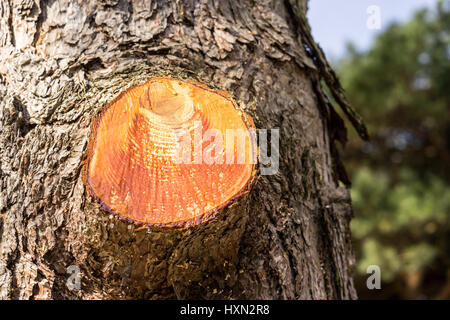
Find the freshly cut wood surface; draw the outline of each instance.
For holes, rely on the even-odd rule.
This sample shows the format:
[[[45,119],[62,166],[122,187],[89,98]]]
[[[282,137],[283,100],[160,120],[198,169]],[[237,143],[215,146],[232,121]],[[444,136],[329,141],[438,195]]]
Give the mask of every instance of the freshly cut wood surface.
[[[91,132],[92,149],[88,155],[87,184],[89,189],[106,210],[134,223],[150,226],[186,226],[198,224],[213,218],[218,211],[245,192],[253,178],[256,147],[242,113],[231,99],[218,92],[196,83],[166,78],[153,78],[146,83],[127,90],[104,109],[98,119],[94,119]]]

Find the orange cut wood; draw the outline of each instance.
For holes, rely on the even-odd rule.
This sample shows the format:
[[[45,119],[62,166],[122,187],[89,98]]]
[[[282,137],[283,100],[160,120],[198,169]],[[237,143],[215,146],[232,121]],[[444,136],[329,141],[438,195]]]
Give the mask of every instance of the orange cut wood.
[[[152,78],[147,83],[129,89],[104,108],[100,115],[93,121],[85,173],[86,183],[91,193],[101,204],[104,209],[136,224],[151,226],[186,226],[198,224],[213,218],[218,210],[246,192],[254,176],[254,168],[257,150],[252,119],[238,109],[227,93],[213,90],[200,83],[167,78]]]

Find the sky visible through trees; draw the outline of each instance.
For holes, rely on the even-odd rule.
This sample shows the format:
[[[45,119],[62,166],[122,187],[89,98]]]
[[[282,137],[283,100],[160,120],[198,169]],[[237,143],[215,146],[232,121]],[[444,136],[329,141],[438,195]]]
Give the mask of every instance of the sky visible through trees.
[[[322,11],[333,10],[323,6],[323,1],[312,1],[310,17],[312,27],[326,52],[340,54],[331,58],[352,106],[361,113],[368,127],[372,139],[368,142],[361,141],[353,131],[349,128],[349,143],[342,152],[352,183],[352,194],[355,216],[352,222],[353,240],[358,263],[356,281],[360,298],[379,299],[389,298],[426,299],[450,299],[450,291],[450,143],[450,1],[441,1],[407,1],[396,1],[396,6],[384,5],[378,6],[381,22],[380,30],[371,30],[362,19],[368,19],[377,9],[365,11],[366,0],[352,7],[349,3],[328,13],[336,16],[337,22],[324,19],[319,25],[317,16],[318,3],[322,3]],[[367,268],[372,265],[380,266],[381,273],[381,290],[369,290],[366,285]],[[355,40],[340,47],[346,36],[344,32],[328,45],[326,37],[320,35],[325,25],[331,30],[328,38],[333,38],[332,31],[338,33],[361,23],[359,39],[358,30],[350,32],[348,38]],[[351,13],[359,17],[342,22],[342,16],[350,14],[345,8],[351,8]],[[388,17],[399,17],[396,23]]]

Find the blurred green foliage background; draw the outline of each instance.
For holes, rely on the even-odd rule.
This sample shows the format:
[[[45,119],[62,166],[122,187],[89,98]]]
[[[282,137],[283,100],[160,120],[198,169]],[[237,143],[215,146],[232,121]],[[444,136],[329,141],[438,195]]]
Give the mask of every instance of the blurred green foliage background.
[[[372,137],[369,142],[362,141],[351,131],[349,142],[341,153],[352,180],[352,194],[355,216],[352,222],[353,241],[358,264],[356,281],[359,297],[365,299],[450,299],[450,79],[450,1],[439,1],[436,8],[418,11],[412,20],[403,24],[392,24],[378,37],[370,50],[359,52],[352,44],[348,44],[347,55],[335,65],[347,97],[355,110],[361,113]],[[381,267],[382,290],[368,290],[366,286],[368,265],[377,265]]]

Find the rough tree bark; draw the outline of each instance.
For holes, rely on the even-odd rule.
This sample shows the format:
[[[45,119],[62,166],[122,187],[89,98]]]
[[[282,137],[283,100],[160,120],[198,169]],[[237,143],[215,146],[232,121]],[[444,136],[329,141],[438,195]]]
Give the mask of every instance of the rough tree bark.
[[[365,132],[358,117],[347,105],[338,81],[312,38],[304,15],[307,9],[306,0],[198,0],[149,1],[137,0],[70,1],[66,0],[0,0],[0,7],[0,299],[216,298],[285,299],[356,299],[352,276],[354,265],[349,226],[352,211],[348,190],[338,184],[338,180],[348,183],[335,146],[336,139],[345,144],[346,132],[342,120],[332,108],[322,87],[325,82],[336,101],[364,138]],[[89,196],[82,182],[81,167],[89,136],[90,122],[100,108],[131,85],[143,83],[155,74],[196,80],[232,93],[242,108],[253,117],[258,128],[280,128],[280,171],[275,175],[261,176],[245,199],[227,211],[231,221],[211,222],[189,230],[168,232],[139,230],[103,213]],[[71,265],[80,268],[81,288],[77,290],[67,286]]]

